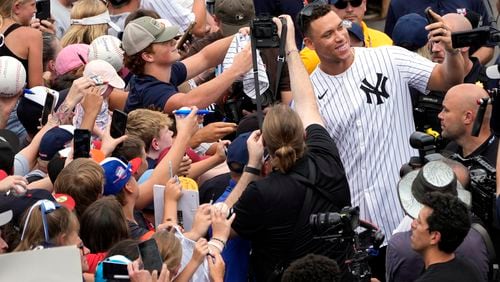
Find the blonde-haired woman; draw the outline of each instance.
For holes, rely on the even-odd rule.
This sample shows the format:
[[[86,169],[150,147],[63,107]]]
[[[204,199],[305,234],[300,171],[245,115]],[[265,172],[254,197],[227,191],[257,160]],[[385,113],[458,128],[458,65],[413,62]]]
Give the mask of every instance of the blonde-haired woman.
[[[0,3],[0,56],[10,56],[19,60],[25,68],[27,75],[27,83],[29,88],[37,86],[43,85],[42,72],[43,74],[42,59],[42,52],[43,46],[42,35],[40,31],[29,27],[31,19],[36,11],[35,0],[2,0]]]
[[[74,3],[71,13],[70,27],[61,39],[61,44],[63,48],[71,44],[77,44],[81,43],[86,44],[90,44],[95,39],[103,35],[107,35],[108,28],[111,27],[118,32],[121,31],[119,27],[114,24],[111,20],[107,9],[107,5],[105,1],[97,0],[81,0]]]

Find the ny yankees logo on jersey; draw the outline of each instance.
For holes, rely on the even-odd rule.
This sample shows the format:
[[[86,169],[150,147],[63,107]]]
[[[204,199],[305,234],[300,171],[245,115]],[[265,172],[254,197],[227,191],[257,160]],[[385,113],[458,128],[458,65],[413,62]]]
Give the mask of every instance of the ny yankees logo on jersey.
[[[378,105],[383,103],[382,97],[386,98],[390,97],[386,90],[386,83],[388,78],[381,73],[377,73],[377,81],[375,86],[373,86],[365,77],[360,88],[360,89],[364,91],[367,97],[367,102],[368,104],[372,104],[372,99],[370,94],[374,94],[376,97],[377,101],[377,105]]]

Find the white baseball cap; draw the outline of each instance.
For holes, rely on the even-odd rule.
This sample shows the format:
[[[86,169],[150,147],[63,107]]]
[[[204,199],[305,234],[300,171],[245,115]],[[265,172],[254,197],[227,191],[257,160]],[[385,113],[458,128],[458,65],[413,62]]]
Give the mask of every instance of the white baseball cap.
[[[124,52],[121,48],[121,41],[117,37],[109,35],[103,35],[93,40],[91,44],[89,49],[88,60],[90,61],[98,59],[104,60],[112,65],[116,71],[120,71],[123,67]]]
[[[59,92],[44,86],[36,86],[30,89],[33,94],[31,94],[25,93],[24,96],[25,98],[34,102],[42,106],[44,106],[47,93],[50,93],[54,95],[54,105],[57,105],[59,97]]]
[[[84,70],[83,75],[87,77],[97,76],[106,82],[111,86],[115,88],[122,89],[125,87],[125,83],[121,77],[117,73],[114,67],[109,63],[103,60],[98,59],[88,62]]]
[[[26,82],[26,71],[24,67],[20,61],[15,58],[8,56],[2,56],[0,59],[0,98],[8,98],[13,97],[20,93],[24,89]]]

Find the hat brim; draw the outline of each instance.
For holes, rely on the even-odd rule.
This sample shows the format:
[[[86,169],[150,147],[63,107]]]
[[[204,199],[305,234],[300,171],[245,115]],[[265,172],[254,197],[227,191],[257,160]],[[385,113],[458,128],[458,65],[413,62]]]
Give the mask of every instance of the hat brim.
[[[412,184],[418,174],[418,170],[415,170],[408,173],[399,181],[398,186],[398,194],[401,205],[403,209],[406,214],[413,218],[417,218],[419,213],[421,209],[424,205],[416,200],[412,193]],[[461,184],[457,180],[457,195],[460,200],[470,207],[471,203],[471,195],[469,191],[465,190]]]
[[[13,216],[13,214],[12,210],[10,210],[0,213],[0,226],[2,226],[10,222]]]
[[[221,29],[224,37],[230,36],[235,34],[238,33],[241,28],[250,26],[249,25],[249,22],[248,24],[240,25],[234,25],[225,23],[221,23]]]
[[[114,88],[120,89],[124,89],[125,87],[125,83],[123,79],[117,74],[115,74],[112,79],[108,81],[108,84]]]
[[[175,26],[165,26],[165,27],[164,31],[160,34],[158,36],[153,42],[154,43],[159,43],[168,41],[173,39],[178,35],[179,31],[179,27]]]

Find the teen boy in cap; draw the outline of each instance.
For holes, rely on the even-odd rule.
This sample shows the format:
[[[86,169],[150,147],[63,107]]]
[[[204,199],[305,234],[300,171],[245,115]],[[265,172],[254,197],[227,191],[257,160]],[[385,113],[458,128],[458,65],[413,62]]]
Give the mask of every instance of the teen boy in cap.
[[[175,26],[166,26],[158,20],[148,17],[142,17],[129,23],[125,29],[122,41],[122,45],[125,52],[125,64],[135,75],[130,82],[130,91],[125,108],[126,113],[138,108],[154,107],[169,113],[184,106],[196,106],[200,108],[206,107],[217,100],[234,81],[251,69],[251,52],[249,47],[245,48],[240,54],[236,55],[232,66],[214,79],[186,93],[180,93],[177,87],[181,83],[222,62],[232,38],[231,36],[213,43],[204,48],[198,53],[180,62],[180,56],[176,47],[176,39],[179,29]]]

